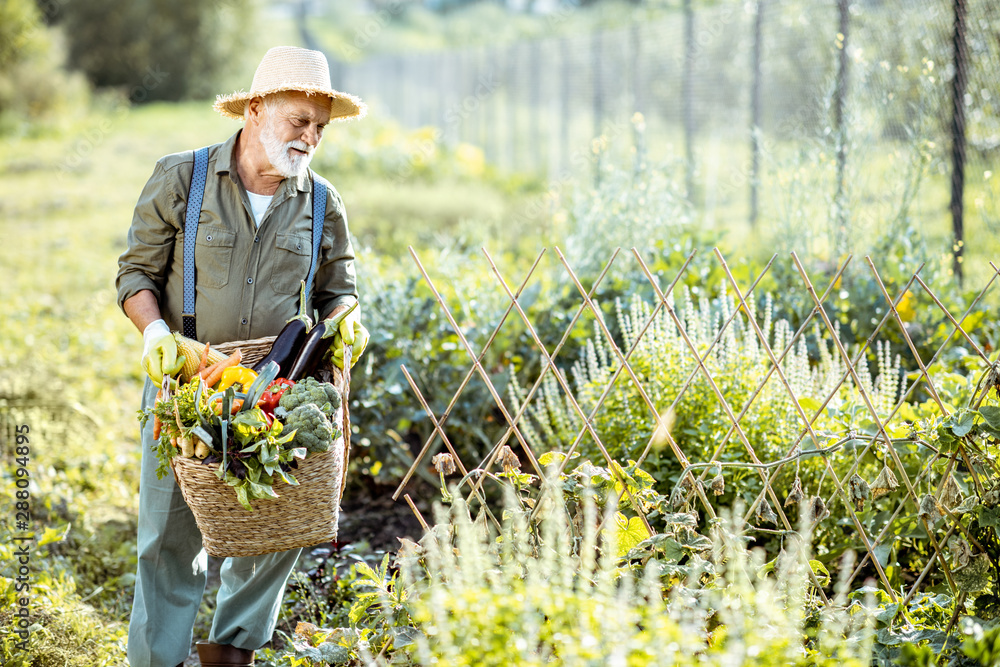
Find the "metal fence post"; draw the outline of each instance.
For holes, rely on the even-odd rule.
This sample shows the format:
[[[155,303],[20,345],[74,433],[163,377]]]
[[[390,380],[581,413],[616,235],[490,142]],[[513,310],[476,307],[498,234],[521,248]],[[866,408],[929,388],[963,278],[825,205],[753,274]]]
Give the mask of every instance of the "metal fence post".
[[[591,64],[592,74],[593,138],[598,138],[602,136],[603,108],[602,51],[602,34],[599,29],[592,32],[591,47],[592,62]],[[595,187],[600,184],[600,176],[602,156],[599,152],[595,159],[594,178]]]
[[[568,173],[570,168],[569,151],[569,142],[571,118],[570,113],[570,83],[571,71],[568,39],[564,37],[559,40],[560,47],[559,96],[559,157],[561,171]]]
[[[514,89],[517,73],[517,57],[518,45],[515,43],[510,46],[507,52],[507,66],[505,74],[507,109],[507,123],[508,131],[504,142],[507,146],[508,162],[507,167],[515,171],[518,167],[518,152],[517,148],[518,126],[518,113]]]
[[[766,0],[758,0],[756,7],[756,15],[754,23],[754,35],[752,59],[751,118],[750,138],[751,142],[750,206],[749,223],[755,227],[759,212],[759,204],[758,200],[760,179],[760,148],[761,102],[761,80],[762,38],[763,22]]]
[[[964,183],[966,155],[966,134],[965,97],[968,78],[968,51],[966,37],[967,0],[953,0],[954,21],[953,40],[954,76],[952,80],[952,119],[951,123],[952,161],[950,210],[953,224],[953,271],[960,284],[963,278],[964,222]]]
[[[529,114],[528,119],[531,167],[539,171],[542,161],[539,126],[540,118],[540,69],[542,64],[540,54],[540,41],[536,39],[530,42],[529,59]]]
[[[847,140],[844,118],[845,101],[848,83],[848,71],[849,63],[847,50],[849,25],[849,8],[850,0],[838,0],[839,27],[838,40],[838,62],[836,74],[836,86],[834,96],[834,127],[836,147],[836,190],[834,198],[834,228],[835,250],[839,255],[847,252],[848,233],[847,206],[845,199],[846,144]]]
[[[694,150],[693,146],[694,136],[693,101],[693,64],[695,53],[694,22],[694,15],[692,7],[692,0],[684,0],[683,4],[684,24],[684,52],[682,82],[682,110],[685,146],[686,174],[686,196],[689,201],[694,201]]]

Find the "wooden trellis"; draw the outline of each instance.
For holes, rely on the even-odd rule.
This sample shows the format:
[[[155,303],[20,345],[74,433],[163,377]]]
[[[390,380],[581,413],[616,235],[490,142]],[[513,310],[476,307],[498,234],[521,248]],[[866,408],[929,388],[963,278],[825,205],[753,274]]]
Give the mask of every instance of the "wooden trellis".
[[[655,293],[655,303],[627,349],[622,349],[608,328],[595,297],[612,268],[625,253],[615,249],[588,290],[559,247],[554,252],[580,302],[551,352],[520,301],[545,254],[543,249],[516,288],[512,289],[488,251],[483,250],[486,264],[508,303],[502,317],[477,353],[430,274],[412,248],[410,254],[472,363],[444,409],[438,416],[406,367],[402,372],[434,427],[393,496],[397,500],[414,474],[442,445],[453,457],[465,483],[469,501],[478,500],[496,522],[481,487],[485,474],[473,475],[448,435],[448,417],[474,375],[482,379],[504,421],[505,428],[483,459],[470,470],[492,471],[505,444],[518,447],[536,474],[544,477],[537,455],[522,428],[528,418],[527,409],[550,373],[581,424],[560,465],[561,474],[585,436],[589,436],[615,476],[614,461],[593,423],[622,374],[631,381],[656,428],[637,460],[640,466],[661,437],[681,468],[681,482],[673,491],[715,519],[718,508],[705,492],[708,471],[733,466],[751,470],[761,478],[762,488],[743,519],[749,523],[762,503],[770,503],[781,531],[795,530],[772,483],[781,469],[806,456],[821,456],[824,473],[835,487],[825,500],[825,507],[842,504],[857,538],[856,550],[862,552],[848,581],[852,583],[871,565],[882,588],[895,603],[900,601],[900,590],[893,587],[876,551],[891,539],[891,528],[906,508],[921,508],[921,489],[934,465],[946,454],[921,441],[931,457],[915,477],[909,476],[887,428],[919,383],[944,415],[950,413],[930,369],[954,341],[962,342],[986,372],[995,369],[987,353],[962,326],[966,318],[984,308],[984,299],[1000,272],[991,262],[994,274],[957,319],[920,275],[922,265],[894,295],[890,293],[872,259],[865,257],[866,267],[885,302],[885,313],[852,355],[841,340],[826,307],[850,264],[849,256],[819,288],[794,252],[790,258],[801,281],[801,288],[813,305],[781,349],[775,349],[753,315],[753,295],[777,259],[776,255],[750,285],[740,285],[720,251],[713,253],[735,299],[733,311],[721,321],[718,332],[707,348],[699,349],[686,330],[685,319],[674,304],[673,295],[678,285],[690,281],[689,268],[694,255],[690,255],[664,290],[638,250],[630,252]],[[664,313],[696,361],[669,405],[657,405],[630,362],[643,337]],[[767,371],[742,407],[730,405],[706,361],[739,316],[767,359]],[[578,322],[589,312],[603,344],[614,358],[614,370],[588,412],[577,400],[564,374],[557,371],[557,361]],[[515,411],[508,408],[482,362],[504,326],[514,326],[519,319],[540,357],[540,372]],[[692,460],[671,432],[667,417],[698,378],[708,386],[721,407],[729,428],[706,460]],[[881,414],[859,371],[888,323],[894,320],[917,366],[916,376],[899,395],[888,414]],[[844,371],[817,407],[797,396],[781,365],[810,327],[818,327],[831,340]],[[742,425],[772,377],[783,387],[802,427],[782,459],[762,461]],[[879,532],[866,528],[847,487],[864,456],[877,446],[905,492]],[[951,330],[929,359],[923,359],[897,308],[906,295],[920,289],[938,309]],[[866,416],[875,426],[873,435],[851,434],[830,446],[830,436],[818,434],[813,426],[847,382],[860,396]],[[908,602],[935,566],[954,593],[958,592],[944,549],[949,538],[958,531],[974,542],[958,515],[945,511],[945,523],[937,530],[924,514],[916,513],[926,532],[929,558],[902,600]],[[848,465],[829,456],[849,440],[865,444]],[[742,448],[742,461],[722,461],[719,457],[731,439]],[[940,501],[945,479],[955,471],[955,457],[951,456],[933,496]],[[980,496],[985,489],[967,458],[962,462]],[[635,501],[630,504],[652,534],[656,532]],[[409,495],[404,496],[422,523],[427,526]],[[631,500],[628,485],[623,483],[622,499]],[[822,585],[815,588],[826,599]]]

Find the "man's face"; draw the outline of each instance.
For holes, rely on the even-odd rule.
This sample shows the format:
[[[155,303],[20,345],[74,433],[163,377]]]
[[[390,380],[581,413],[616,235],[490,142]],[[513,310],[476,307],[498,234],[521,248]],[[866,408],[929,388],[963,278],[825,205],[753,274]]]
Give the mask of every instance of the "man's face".
[[[285,177],[295,177],[305,173],[320,141],[325,127],[331,118],[328,97],[317,95],[309,96],[298,91],[287,93],[275,100],[264,100],[260,139],[269,160],[274,167]]]

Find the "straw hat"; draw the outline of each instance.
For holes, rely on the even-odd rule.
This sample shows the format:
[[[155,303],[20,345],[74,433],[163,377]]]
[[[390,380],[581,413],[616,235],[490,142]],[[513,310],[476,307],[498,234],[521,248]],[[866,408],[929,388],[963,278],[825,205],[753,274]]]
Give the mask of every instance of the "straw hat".
[[[331,120],[344,120],[363,117],[368,109],[360,99],[352,95],[334,90],[332,86],[327,59],[322,52],[292,46],[272,47],[264,56],[255,73],[250,91],[217,96],[214,109],[227,118],[243,120],[246,104],[253,98],[284,91],[300,91],[310,94],[316,93],[329,96],[331,100]]]

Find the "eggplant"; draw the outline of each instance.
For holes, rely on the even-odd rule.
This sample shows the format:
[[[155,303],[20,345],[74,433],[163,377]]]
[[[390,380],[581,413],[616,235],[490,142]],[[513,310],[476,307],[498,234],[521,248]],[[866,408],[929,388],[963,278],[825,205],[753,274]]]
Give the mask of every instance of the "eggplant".
[[[356,301],[351,307],[332,318],[328,318],[311,329],[305,339],[291,368],[283,377],[293,381],[298,381],[305,377],[312,376],[319,367],[330,348],[334,340],[340,324],[346,316],[359,305]]]
[[[288,321],[275,339],[267,355],[253,366],[252,370],[259,374],[269,362],[274,361],[279,368],[277,377],[282,377],[282,371],[290,368],[303,344],[312,325],[312,321],[306,312],[306,305],[304,301],[305,282],[301,280],[300,293],[300,305],[299,314]]]
[[[307,337],[309,326],[302,320],[298,318],[293,318],[284,327],[275,339],[267,355],[253,366],[252,370],[258,373],[273,360],[279,367],[278,376],[282,376],[282,371],[291,366]]]

